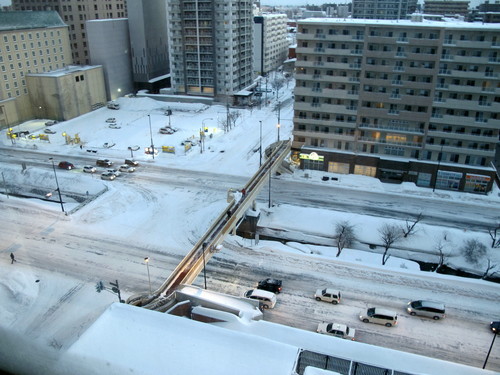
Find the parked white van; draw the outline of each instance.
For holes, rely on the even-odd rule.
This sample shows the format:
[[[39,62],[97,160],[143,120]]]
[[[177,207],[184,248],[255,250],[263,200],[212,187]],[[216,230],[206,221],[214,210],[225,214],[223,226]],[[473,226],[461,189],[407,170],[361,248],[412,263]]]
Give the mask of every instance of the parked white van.
[[[249,290],[243,295],[247,298],[258,300],[259,300],[259,307],[262,309],[266,309],[273,308],[275,305],[277,300],[275,294],[271,292],[259,289],[251,289],[253,290]]]
[[[423,300],[413,301],[408,303],[407,308],[408,313],[413,316],[420,315],[430,317],[436,320],[440,319],[445,318],[445,306],[441,303]]]
[[[388,327],[397,326],[397,313],[392,311],[374,307],[367,309],[366,313],[362,311],[359,316],[360,320],[366,323],[374,323],[384,325]]]

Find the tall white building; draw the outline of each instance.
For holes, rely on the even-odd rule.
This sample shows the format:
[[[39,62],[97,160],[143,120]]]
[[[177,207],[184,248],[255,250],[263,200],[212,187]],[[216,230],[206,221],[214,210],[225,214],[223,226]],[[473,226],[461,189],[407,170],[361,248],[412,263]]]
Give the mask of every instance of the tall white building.
[[[253,0],[171,0],[168,4],[168,25],[172,88],[175,94],[181,94],[211,97],[217,99],[231,98],[239,91],[251,85],[253,76],[252,38],[253,22]]]
[[[254,71],[261,75],[265,75],[269,72],[279,67],[287,57],[288,53],[287,28],[287,18],[286,14],[264,14],[254,17],[253,35],[254,33]]]

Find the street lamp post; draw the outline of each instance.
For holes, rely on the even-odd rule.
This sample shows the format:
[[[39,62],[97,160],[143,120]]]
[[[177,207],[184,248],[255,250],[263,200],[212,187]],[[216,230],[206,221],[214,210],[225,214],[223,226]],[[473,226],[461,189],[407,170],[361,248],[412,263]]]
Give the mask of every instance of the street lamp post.
[[[440,152],[438,156],[438,162],[436,174],[435,180],[433,188],[433,192],[434,192],[436,188],[437,182],[439,171],[440,164],[442,159],[443,147],[444,146],[442,143],[441,147]]]
[[[151,141],[152,155],[154,160],[154,158],[155,153],[153,139],[152,134],[151,121],[150,114],[148,114],[149,122],[150,133]]]
[[[280,139],[280,109],[281,103],[282,102],[278,101],[278,118],[277,131],[278,129],[277,136],[277,140],[279,143]]]
[[[488,352],[484,363],[482,369],[485,369],[488,359],[490,354],[497,335],[497,332],[494,332],[492,341]]]
[[[151,285],[150,277],[149,266],[149,257],[145,257],[144,260],[147,266],[148,279],[149,283],[149,289],[150,295],[152,294]]]
[[[53,158],[49,158],[52,164],[55,178],[57,188],[59,199],[61,206],[62,211],[63,213],[65,212],[64,208],[61,194],[60,189],[58,183],[57,175],[56,172],[54,163]]]
[[[260,144],[259,148],[260,158],[259,166],[262,166],[262,121],[258,121],[260,122]]]

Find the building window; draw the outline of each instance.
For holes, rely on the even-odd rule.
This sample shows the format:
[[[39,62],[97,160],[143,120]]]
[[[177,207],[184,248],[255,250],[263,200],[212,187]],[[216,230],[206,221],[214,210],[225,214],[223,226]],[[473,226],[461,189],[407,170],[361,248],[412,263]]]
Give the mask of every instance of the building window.
[[[431,185],[431,181],[432,175],[429,173],[419,173],[417,179],[416,185],[418,186],[425,187],[430,187]]]

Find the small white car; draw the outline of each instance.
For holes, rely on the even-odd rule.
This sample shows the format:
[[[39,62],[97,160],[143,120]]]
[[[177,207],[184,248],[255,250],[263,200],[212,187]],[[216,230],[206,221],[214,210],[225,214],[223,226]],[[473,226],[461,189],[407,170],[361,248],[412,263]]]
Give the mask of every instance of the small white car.
[[[108,172],[105,172],[101,174],[101,179],[106,180],[113,180],[117,177],[112,173]]]
[[[50,126],[54,125],[59,121],[55,120],[50,120],[46,122],[45,123],[46,126]]]
[[[317,301],[321,301],[330,302],[328,303],[336,304],[340,303],[341,299],[341,295],[340,291],[337,291],[331,288],[325,288],[323,289],[318,289],[314,295],[314,296]]]
[[[107,169],[106,172],[111,173],[115,175],[115,177],[117,177],[121,175],[121,172],[119,170],[115,169]]]
[[[96,172],[96,168],[93,166],[89,165],[85,165],[84,167],[83,165],[83,172],[90,173],[94,173]]]
[[[131,173],[135,171],[135,167],[125,164],[124,164],[119,167],[119,171],[124,172]]]
[[[52,130],[53,129],[46,128],[45,130],[44,128],[44,133],[49,134],[56,134],[56,131]]]
[[[116,123],[116,118],[110,118],[106,119],[106,122],[109,123]]]
[[[355,340],[355,329],[349,327],[344,324],[334,323],[323,322],[318,324],[317,332],[323,334],[331,335],[331,336],[343,338],[344,339]]]

